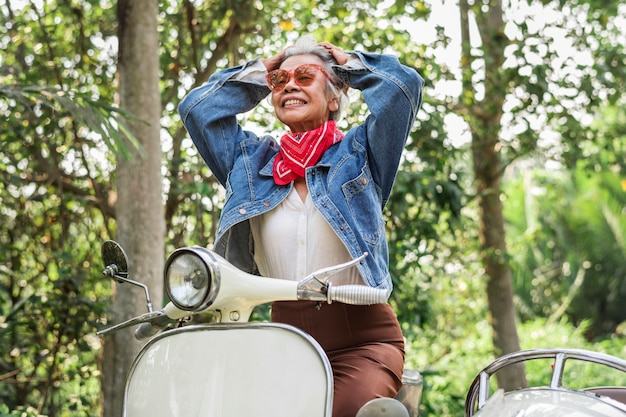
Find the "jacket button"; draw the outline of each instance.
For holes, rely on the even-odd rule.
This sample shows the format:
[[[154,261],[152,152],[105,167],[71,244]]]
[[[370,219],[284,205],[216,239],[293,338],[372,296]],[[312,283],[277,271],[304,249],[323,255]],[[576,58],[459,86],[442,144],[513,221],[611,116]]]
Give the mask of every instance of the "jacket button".
[[[344,225],[340,226],[340,230],[342,230],[342,231],[346,228],[343,226]]]
[[[247,212],[246,210],[242,208],[242,209],[239,210],[239,212],[241,215],[245,215]]]
[[[362,182],[363,185],[366,185],[367,184],[367,180],[366,178],[362,178],[361,182]]]
[[[262,203],[264,204],[263,205],[267,207],[271,204],[267,201],[266,201]]]

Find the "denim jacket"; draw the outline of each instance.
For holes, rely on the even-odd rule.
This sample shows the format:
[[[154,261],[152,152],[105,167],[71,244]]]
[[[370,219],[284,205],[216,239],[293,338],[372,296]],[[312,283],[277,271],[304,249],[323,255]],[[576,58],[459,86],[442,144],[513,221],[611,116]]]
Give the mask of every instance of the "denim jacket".
[[[392,284],[389,272],[388,248],[382,212],[391,191],[406,141],[420,107],[423,80],[416,71],[400,64],[395,56],[358,52],[352,52],[364,64],[355,70],[345,66],[335,66],[334,71],[351,87],[361,91],[370,113],[364,123],[349,130],[342,141],[330,147],[316,164],[306,170],[306,183],[314,204],[344,244],[353,259],[367,251],[368,255],[357,267],[367,285],[374,287],[391,290]],[[191,91],[180,104],[179,113],[186,128],[199,152],[213,173],[226,190],[224,207],[219,222],[214,249],[237,267],[251,273],[257,272],[253,258],[254,246],[248,219],[273,209],[284,200],[294,185],[275,185],[272,173],[273,162],[280,146],[272,136],[259,136],[242,128],[237,121],[237,115],[251,110],[271,92],[265,83],[237,79],[237,75],[254,64],[256,60],[214,73],[205,84]]]

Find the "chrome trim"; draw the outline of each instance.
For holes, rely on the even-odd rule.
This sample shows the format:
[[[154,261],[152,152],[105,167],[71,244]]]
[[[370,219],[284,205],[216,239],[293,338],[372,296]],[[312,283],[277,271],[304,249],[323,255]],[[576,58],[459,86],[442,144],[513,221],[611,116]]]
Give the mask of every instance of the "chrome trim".
[[[486,367],[475,377],[470,386],[465,403],[465,416],[469,417],[473,416],[475,411],[480,410],[485,404],[489,396],[489,377],[502,368],[521,362],[538,359],[546,359],[555,358],[553,373],[550,384],[550,388],[556,390],[563,389],[561,384],[566,360],[572,359],[604,365],[626,373],[626,360],[603,353],[579,349],[544,348],[546,349],[534,349],[515,352],[501,356]]]
[[[204,310],[213,304],[218,295],[221,284],[221,277],[219,264],[213,253],[205,248],[198,246],[186,247],[176,249],[167,259],[163,271],[163,275],[166,293],[171,302],[178,308],[185,311],[191,311],[198,312]],[[205,266],[209,274],[209,288],[203,300],[194,307],[188,307],[180,305],[176,299],[171,296],[169,279],[167,278],[170,265],[177,257],[186,253],[191,254],[198,257]]]

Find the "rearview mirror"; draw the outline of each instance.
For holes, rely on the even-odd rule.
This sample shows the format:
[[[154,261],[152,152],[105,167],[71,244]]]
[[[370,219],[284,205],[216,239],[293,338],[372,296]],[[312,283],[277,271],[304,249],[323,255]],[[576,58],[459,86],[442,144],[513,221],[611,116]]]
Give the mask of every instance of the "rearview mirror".
[[[110,240],[104,242],[101,249],[101,254],[105,267],[103,274],[115,279],[120,283],[124,282],[124,280],[119,278],[120,277],[126,278],[128,275],[128,259],[122,247],[115,241]]]

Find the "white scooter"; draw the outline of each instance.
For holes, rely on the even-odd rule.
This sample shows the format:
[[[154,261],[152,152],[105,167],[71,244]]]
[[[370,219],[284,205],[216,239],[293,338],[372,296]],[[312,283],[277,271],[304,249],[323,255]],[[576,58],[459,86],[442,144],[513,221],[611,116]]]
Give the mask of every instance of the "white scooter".
[[[567,387],[563,383],[566,361],[573,360],[594,363],[605,367],[606,371],[612,369],[626,373],[626,360],[612,356],[587,350],[560,348],[547,348],[520,351],[502,356],[483,369],[472,382],[465,403],[465,417],[557,417],[561,416],[578,417],[626,417],[626,386],[616,386],[586,387],[576,389]],[[503,368],[517,364],[540,359],[551,359],[552,374],[549,385],[530,387],[506,392],[499,390],[490,396],[490,377]]]
[[[117,242],[107,241],[102,246],[105,276],[142,287],[146,294],[149,312],[98,332],[103,334],[136,325],[135,337],[139,339],[150,338],[135,358],[126,381],[123,417],[296,417],[331,417],[333,394],[332,370],[326,354],[311,336],[292,326],[275,323],[248,322],[254,307],[271,301],[304,300],[358,304],[385,303],[389,295],[387,291],[359,285],[331,286],[327,276],[354,265],[367,255],[353,261],[318,271],[298,282],[271,278],[263,278],[242,272],[215,253],[202,247],[188,247],[175,250],[165,263],[164,284],[170,302],[162,309],[153,311],[148,290],[144,284],[128,278],[128,258]],[[417,415],[421,393],[421,378],[418,373],[406,371],[405,384],[396,399],[387,398],[373,400],[363,406],[356,417],[412,417]],[[190,324],[193,315],[208,312],[215,314],[215,324]]]

